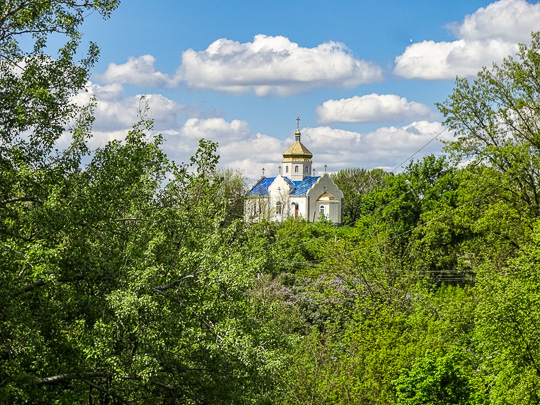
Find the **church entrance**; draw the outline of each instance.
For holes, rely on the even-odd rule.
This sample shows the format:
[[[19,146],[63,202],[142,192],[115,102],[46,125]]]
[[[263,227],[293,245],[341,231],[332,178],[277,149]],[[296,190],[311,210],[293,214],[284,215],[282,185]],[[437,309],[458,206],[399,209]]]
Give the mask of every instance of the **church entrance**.
[[[292,203],[292,204],[294,211],[294,218],[297,219],[298,217],[299,212],[299,208],[298,204],[294,203]]]

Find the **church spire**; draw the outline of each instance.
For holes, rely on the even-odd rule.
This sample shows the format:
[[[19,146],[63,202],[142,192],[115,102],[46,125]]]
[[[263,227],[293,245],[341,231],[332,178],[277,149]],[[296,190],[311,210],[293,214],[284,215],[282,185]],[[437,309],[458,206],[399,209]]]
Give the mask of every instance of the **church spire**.
[[[298,116],[297,118],[297,131],[295,133],[295,141],[300,142],[301,132],[300,134],[299,125],[300,118]]]

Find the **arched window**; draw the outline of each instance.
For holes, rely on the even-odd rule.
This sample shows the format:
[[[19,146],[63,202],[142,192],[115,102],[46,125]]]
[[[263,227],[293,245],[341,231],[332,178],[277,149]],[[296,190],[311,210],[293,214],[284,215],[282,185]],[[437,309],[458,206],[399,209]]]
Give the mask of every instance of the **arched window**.
[[[295,173],[298,173],[299,172],[299,168],[297,164],[295,167]]]
[[[286,166],[286,173],[289,173],[289,166]]]
[[[304,173],[307,173],[308,171],[308,167],[306,164],[304,171]]]
[[[279,200],[276,204],[276,213],[277,215],[281,215],[282,213],[282,205],[280,201]]]
[[[319,210],[320,214],[325,215],[326,213],[325,207],[324,205],[320,205]]]

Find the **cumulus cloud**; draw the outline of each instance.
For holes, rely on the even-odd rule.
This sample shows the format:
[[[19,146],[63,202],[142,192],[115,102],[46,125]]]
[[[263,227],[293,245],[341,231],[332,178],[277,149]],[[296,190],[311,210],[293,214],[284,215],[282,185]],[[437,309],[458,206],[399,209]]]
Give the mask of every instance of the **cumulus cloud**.
[[[197,115],[197,109],[192,106],[180,104],[160,94],[141,94],[125,98],[123,94],[123,85],[115,83],[102,86],[88,81],[84,91],[76,95],[73,99],[80,105],[84,105],[95,99],[95,114],[94,128],[98,131],[128,129],[142,117],[154,120],[155,129],[179,128],[181,119],[187,116]]]
[[[199,139],[204,138],[218,143],[218,153],[220,157],[220,166],[229,167],[242,170],[251,179],[261,176],[261,168],[276,166],[282,160],[281,155],[283,147],[283,142],[274,137],[252,132],[247,122],[240,120],[227,121],[222,118],[210,118],[206,119],[190,118],[184,124],[179,131],[165,133],[165,149],[169,156],[176,161],[186,161],[189,157],[196,150]]]
[[[411,121],[421,119],[434,119],[437,115],[434,111],[424,104],[416,102],[409,102],[406,98],[390,94],[385,95],[371,94],[363,96],[356,96],[352,98],[326,101],[316,109],[318,117],[320,123],[326,123],[345,122],[350,123],[354,122],[358,123],[379,122],[387,121],[396,122],[408,120]]]
[[[471,40],[488,40],[496,38],[510,42],[526,42],[530,37],[530,33],[539,29],[540,13],[540,4],[531,4],[524,0],[502,0],[493,3],[486,7],[478,9],[474,14],[466,16],[461,24],[450,24],[449,27],[459,37]]]
[[[284,96],[297,93],[324,86],[350,88],[362,84],[382,80],[382,69],[374,63],[356,59],[344,44],[336,42],[327,42],[312,48],[302,47],[282,36],[255,35],[253,42],[243,43],[224,38],[218,39],[201,52],[190,49],[183,52],[181,65],[173,76],[157,71],[155,67],[155,58],[151,55],[144,55],[137,57],[130,57],[126,63],[120,64],[110,63],[105,73],[95,76],[99,82],[129,84],[145,87],[174,86],[184,82],[189,88],[203,90],[213,90],[236,94],[252,92],[259,96],[273,95]]]
[[[441,149],[440,139],[449,139],[451,135],[443,130],[442,126],[439,122],[417,121],[409,125],[400,127],[383,127],[371,132],[362,133],[324,126],[302,129],[302,141],[313,154],[314,167],[319,174],[323,172],[325,163],[330,171],[336,171],[350,167],[361,167],[369,169],[380,167],[393,169],[416,152],[422,150],[415,156],[416,160],[430,153],[439,153]],[[282,140],[272,136],[252,132],[247,122],[236,120],[230,122],[220,119],[188,119],[180,130],[165,135],[167,154],[176,161],[185,161],[196,149],[198,139],[202,137],[219,142],[220,165],[242,170],[251,182],[261,176],[264,167],[266,176],[276,176],[282,161],[282,152],[294,142],[293,132],[288,139]]]
[[[441,149],[440,139],[449,139],[450,135],[446,133],[439,134],[444,130],[439,122],[417,121],[409,125],[401,127],[382,127],[374,131],[363,134],[331,128],[326,126],[313,128],[305,128],[302,132],[302,141],[314,154],[314,167],[320,171],[325,163],[331,170],[335,171],[350,167],[360,167],[370,169],[379,167],[392,169],[423,147],[422,151],[415,156],[416,160],[430,153],[439,153]],[[426,145],[438,135],[440,136],[436,140]]]
[[[444,79],[453,79],[457,76],[473,76],[484,66],[489,66],[493,62],[500,63],[503,58],[516,52],[518,43],[529,43],[531,32],[538,30],[538,21],[540,21],[540,4],[531,4],[524,0],[501,0],[491,4],[485,8],[478,9],[474,14],[466,16],[462,22],[450,24],[448,28],[459,38],[454,42],[443,42],[425,41],[408,46],[403,54],[396,57],[394,73],[405,78],[416,78],[429,80]]]
[[[354,58],[343,44],[335,42],[324,43],[314,48],[304,48],[282,36],[257,35],[251,43],[242,43],[222,38],[211,44],[206,50],[198,52],[190,49],[182,54],[182,64],[177,73],[177,80],[185,81],[191,89],[209,89],[232,93],[252,92],[259,96],[274,95],[284,96],[322,86],[347,87],[354,87],[360,84],[382,80],[382,69],[375,64]]]
[[[195,139],[205,138],[223,142],[230,142],[244,139],[250,132],[247,122],[239,120],[234,120],[230,122],[225,121],[223,118],[211,118],[207,119],[191,118],[185,122],[180,131],[180,135],[188,138]]]
[[[293,130],[288,138],[284,140],[265,134],[253,132],[246,121],[238,120],[226,120],[220,117],[201,118],[193,115],[186,119],[186,106],[179,105],[158,94],[145,96],[151,107],[149,113],[156,111],[156,131],[164,136],[164,150],[170,158],[178,163],[187,161],[195,153],[200,137],[219,142],[220,166],[229,167],[242,170],[250,181],[257,179],[262,173],[264,167],[266,176],[276,176],[282,161],[282,152],[294,142]],[[384,127],[371,132],[362,133],[324,126],[302,129],[302,141],[313,153],[314,167],[319,174],[323,172],[325,163],[330,171],[336,171],[349,167],[361,167],[369,169],[377,167],[394,168],[437,136],[442,129],[441,123],[426,121],[417,121],[402,127]],[[102,147],[109,141],[115,139],[124,139],[128,131],[136,120],[140,99],[136,97],[122,98],[122,86],[114,85],[99,86],[88,82],[87,91],[77,96],[79,103],[88,102],[94,95],[97,99],[96,125],[89,143],[90,148]],[[415,158],[419,158],[428,153],[436,153],[440,151],[439,142],[431,142]],[[67,146],[68,139],[64,140]]]
[[[104,74],[96,75],[97,79],[105,83],[116,83],[131,84],[143,87],[173,86],[175,83],[168,75],[156,70],[154,64],[156,59],[151,55],[146,54],[138,57],[130,57],[126,63],[119,65],[111,62]]]

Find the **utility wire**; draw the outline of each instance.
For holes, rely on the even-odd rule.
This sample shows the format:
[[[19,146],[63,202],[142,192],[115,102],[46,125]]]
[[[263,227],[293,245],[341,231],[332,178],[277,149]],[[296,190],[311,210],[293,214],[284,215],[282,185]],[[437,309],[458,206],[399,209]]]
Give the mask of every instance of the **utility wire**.
[[[453,209],[449,212],[444,212],[425,223],[420,224],[408,230],[378,242],[352,250],[351,250],[339,255],[322,258],[309,261],[299,262],[281,262],[281,264],[295,264],[302,265],[306,263],[320,263],[328,260],[341,258],[357,252],[371,248],[375,246],[382,245],[394,240],[402,236],[427,226],[434,222],[451,213],[463,208],[465,206],[484,198],[485,196],[502,187],[504,184],[500,184],[483,193],[483,194],[468,201]],[[511,180],[516,180],[521,174],[512,177]]]

